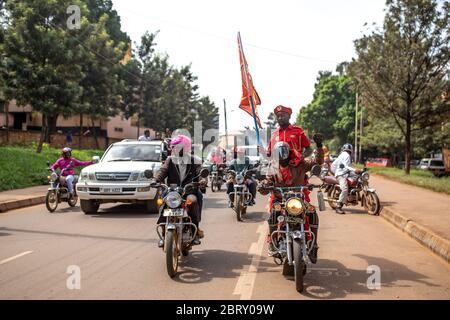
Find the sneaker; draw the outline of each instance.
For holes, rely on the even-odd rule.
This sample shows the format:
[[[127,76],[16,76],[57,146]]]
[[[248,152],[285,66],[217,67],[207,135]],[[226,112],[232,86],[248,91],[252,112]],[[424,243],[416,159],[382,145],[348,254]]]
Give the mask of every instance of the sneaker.
[[[201,241],[200,241],[198,236],[196,236],[192,243],[194,245],[200,245],[201,243]]]
[[[161,240],[159,240],[158,245],[159,248],[162,248],[164,246],[164,242],[161,238]]]
[[[335,213],[336,212],[338,214],[345,214],[345,213],[342,209],[342,207],[336,207]]]
[[[197,235],[199,239],[204,238],[204,234],[203,230],[199,229],[197,231]]]
[[[229,201],[228,203],[228,207],[231,208],[235,207],[234,206],[233,202]]]

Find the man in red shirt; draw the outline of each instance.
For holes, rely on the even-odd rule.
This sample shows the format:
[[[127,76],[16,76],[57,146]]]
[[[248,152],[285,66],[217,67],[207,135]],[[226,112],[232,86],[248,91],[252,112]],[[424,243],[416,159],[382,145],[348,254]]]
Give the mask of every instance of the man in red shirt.
[[[273,133],[267,149],[267,156],[270,157],[271,156],[272,148],[277,142],[284,142],[288,143],[290,148],[295,150],[301,154],[303,158],[307,157],[312,154],[311,144],[309,140],[301,127],[291,125],[289,121],[292,113],[292,109],[281,105],[278,105],[274,110],[279,126],[279,129]]]

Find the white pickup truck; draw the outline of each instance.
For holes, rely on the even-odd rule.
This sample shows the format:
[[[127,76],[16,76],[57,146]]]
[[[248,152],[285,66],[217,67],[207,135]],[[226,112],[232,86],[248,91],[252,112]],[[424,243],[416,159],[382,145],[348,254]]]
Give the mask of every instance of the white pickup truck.
[[[162,160],[166,157],[167,152],[162,141],[147,141],[125,140],[110,145],[99,162],[83,169],[80,174],[76,188],[82,211],[86,214],[93,214],[97,212],[102,203],[120,202],[125,203],[140,203],[145,204],[148,212],[153,213],[157,213],[158,209],[156,202],[156,189],[149,187],[149,181],[144,175],[144,171],[150,169],[154,172],[158,171],[162,164]]]

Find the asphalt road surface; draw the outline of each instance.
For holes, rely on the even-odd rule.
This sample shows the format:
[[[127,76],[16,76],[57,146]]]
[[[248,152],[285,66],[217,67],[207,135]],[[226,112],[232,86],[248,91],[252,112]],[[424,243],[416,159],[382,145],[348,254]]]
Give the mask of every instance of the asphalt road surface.
[[[282,275],[281,270],[267,254],[266,233],[266,198],[258,196],[256,206],[250,207],[245,222],[237,222],[232,210],[227,207],[225,192],[206,193],[201,227],[206,233],[201,245],[194,247],[189,256],[182,259],[178,275],[172,279],[166,274],[164,253],[157,246],[158,238],[155,229],[156,215],[148,215],[139,205],[104,205],[97,215],[84,215],[78,207],[70,208],[63,202],[55,213],[47,213],[44,204],[0,214],[0,299],[450,299],[450,266],[381,218],[367,215],[356,207],[348,209],[346,215],[338,215],[329,210],[320,213],[319,246],[319,262],[315,265],[309,265],[303,295],[296,292],[293,279]],[[374,272],[379,268],[381,282],[379,288],[373,281]],[[81,282],[71,281],[79,271]]]

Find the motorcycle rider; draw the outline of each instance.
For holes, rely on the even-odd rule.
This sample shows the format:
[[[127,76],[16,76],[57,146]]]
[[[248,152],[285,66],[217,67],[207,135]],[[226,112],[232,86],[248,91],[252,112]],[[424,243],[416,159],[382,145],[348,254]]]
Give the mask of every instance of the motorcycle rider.
[[[90,165],[94,163],[93,161],[86,161],[84,162],[72,157],[71,153],[72,149],[68,147],[64,147],[61,152],[61,156],[49,169],[55,170],[59,168],[62,172],[62,177],[64,177],[64,180],[70,195],[70,197],[73,197],[73,184],[75,171],[74,171],[73,167],[77,166],[81,166],[81,167]],[[61,170],[66,169],[63,171]]]
[[[322,142],[323,138],[321,134],[314,134],[313,139],[316,144],[317,148],[314,152],[312,159],[304,159],[296,149],[292,149],[288,143],[283,141],[277,142],[274,146],[272,154],[272,159],[269,166],[266,178],[262,181],[258,191],[262,194],[266,196],[269,192],[263,188],[271,185],[281,187],[303,186],[308,184],[308,178],[306,174],[315,165],[322,165],[324,160],[324,152],[322,146]],[[272,192],[269,201],[269,208],[270,216],[268,220],[269,228],[269,232],[267,240],[269,243],[269,250],[270,254],[274,254],[275,250],[271,240],[271,235],[277,226],[277,218],[272,210],[273,205],[280,197],[276,192]],[[318,244],[318,230],[319,220],[316,212],[308,214],[308,223],[304,226],[311,229],[315,236],[315,243],[310,255],[310,259],[312,263],[316,263],[317,259]],[[304,189],[305,200],[310,203],[309,190]]]
[[[232,170],[236,172],[236,174],[245,170],[249,170],[254,168],[254,165],[251,164],[249,157],[245,155],[245,151],[241,148],[235,146],[234,150],[234,159],[229,162],[228,170]],[[234,205],[234,187],[235,177],[229,173],[227,184],[226,182],[227,189],[227,193],[229,200],[228,206],[233,209]],[[247,186],[252,196],[252,199],[248,205],[252,207],[255,203],[256,193],[257,186],[255,180],[250,176],[246,176],[244,182]]]
[[[362,170],[351,167],[352,162],[351,157],[353,150],[352,144],[347,143],[341,148],[341,152],[337,159],[333,162],[331,166],[331,170],[334,174],[339,183],[340,188],[341,190],[335,211],[339,214],[345,214],[342,208],[344,203],[346,203],[348,192],[348,187],[347,178],[353,173],[359,174]]]
[[[167,185],[175,184],[184,188],[186,184],[193,182],[200,182],[201,186],[207,182],[203,179],[199,179],[201,168],[201,159],[198,158],[191,154],[192,146],[191,139],[184,135],[179,134],[179,135],[170,140],[171,154],[165,161],[155,176],[154,181],[162,184],[167,177]],[[198,227],[201,220],[201,212],[203,201],[203,196],[198,187],[193,189],[191,193],[187,195],[187,199],[189,199],[191,203],[188,208],[188,215],[192,218],[192,223],[197,226],[197,235],[193,242],[194,246],[201,243],[199,239],[204,237],[204,232]],[[163,223],[164,217],[160,216],[157,223]],[[158,244],[159,247],[163,247],[164,243],[161,239]]]

